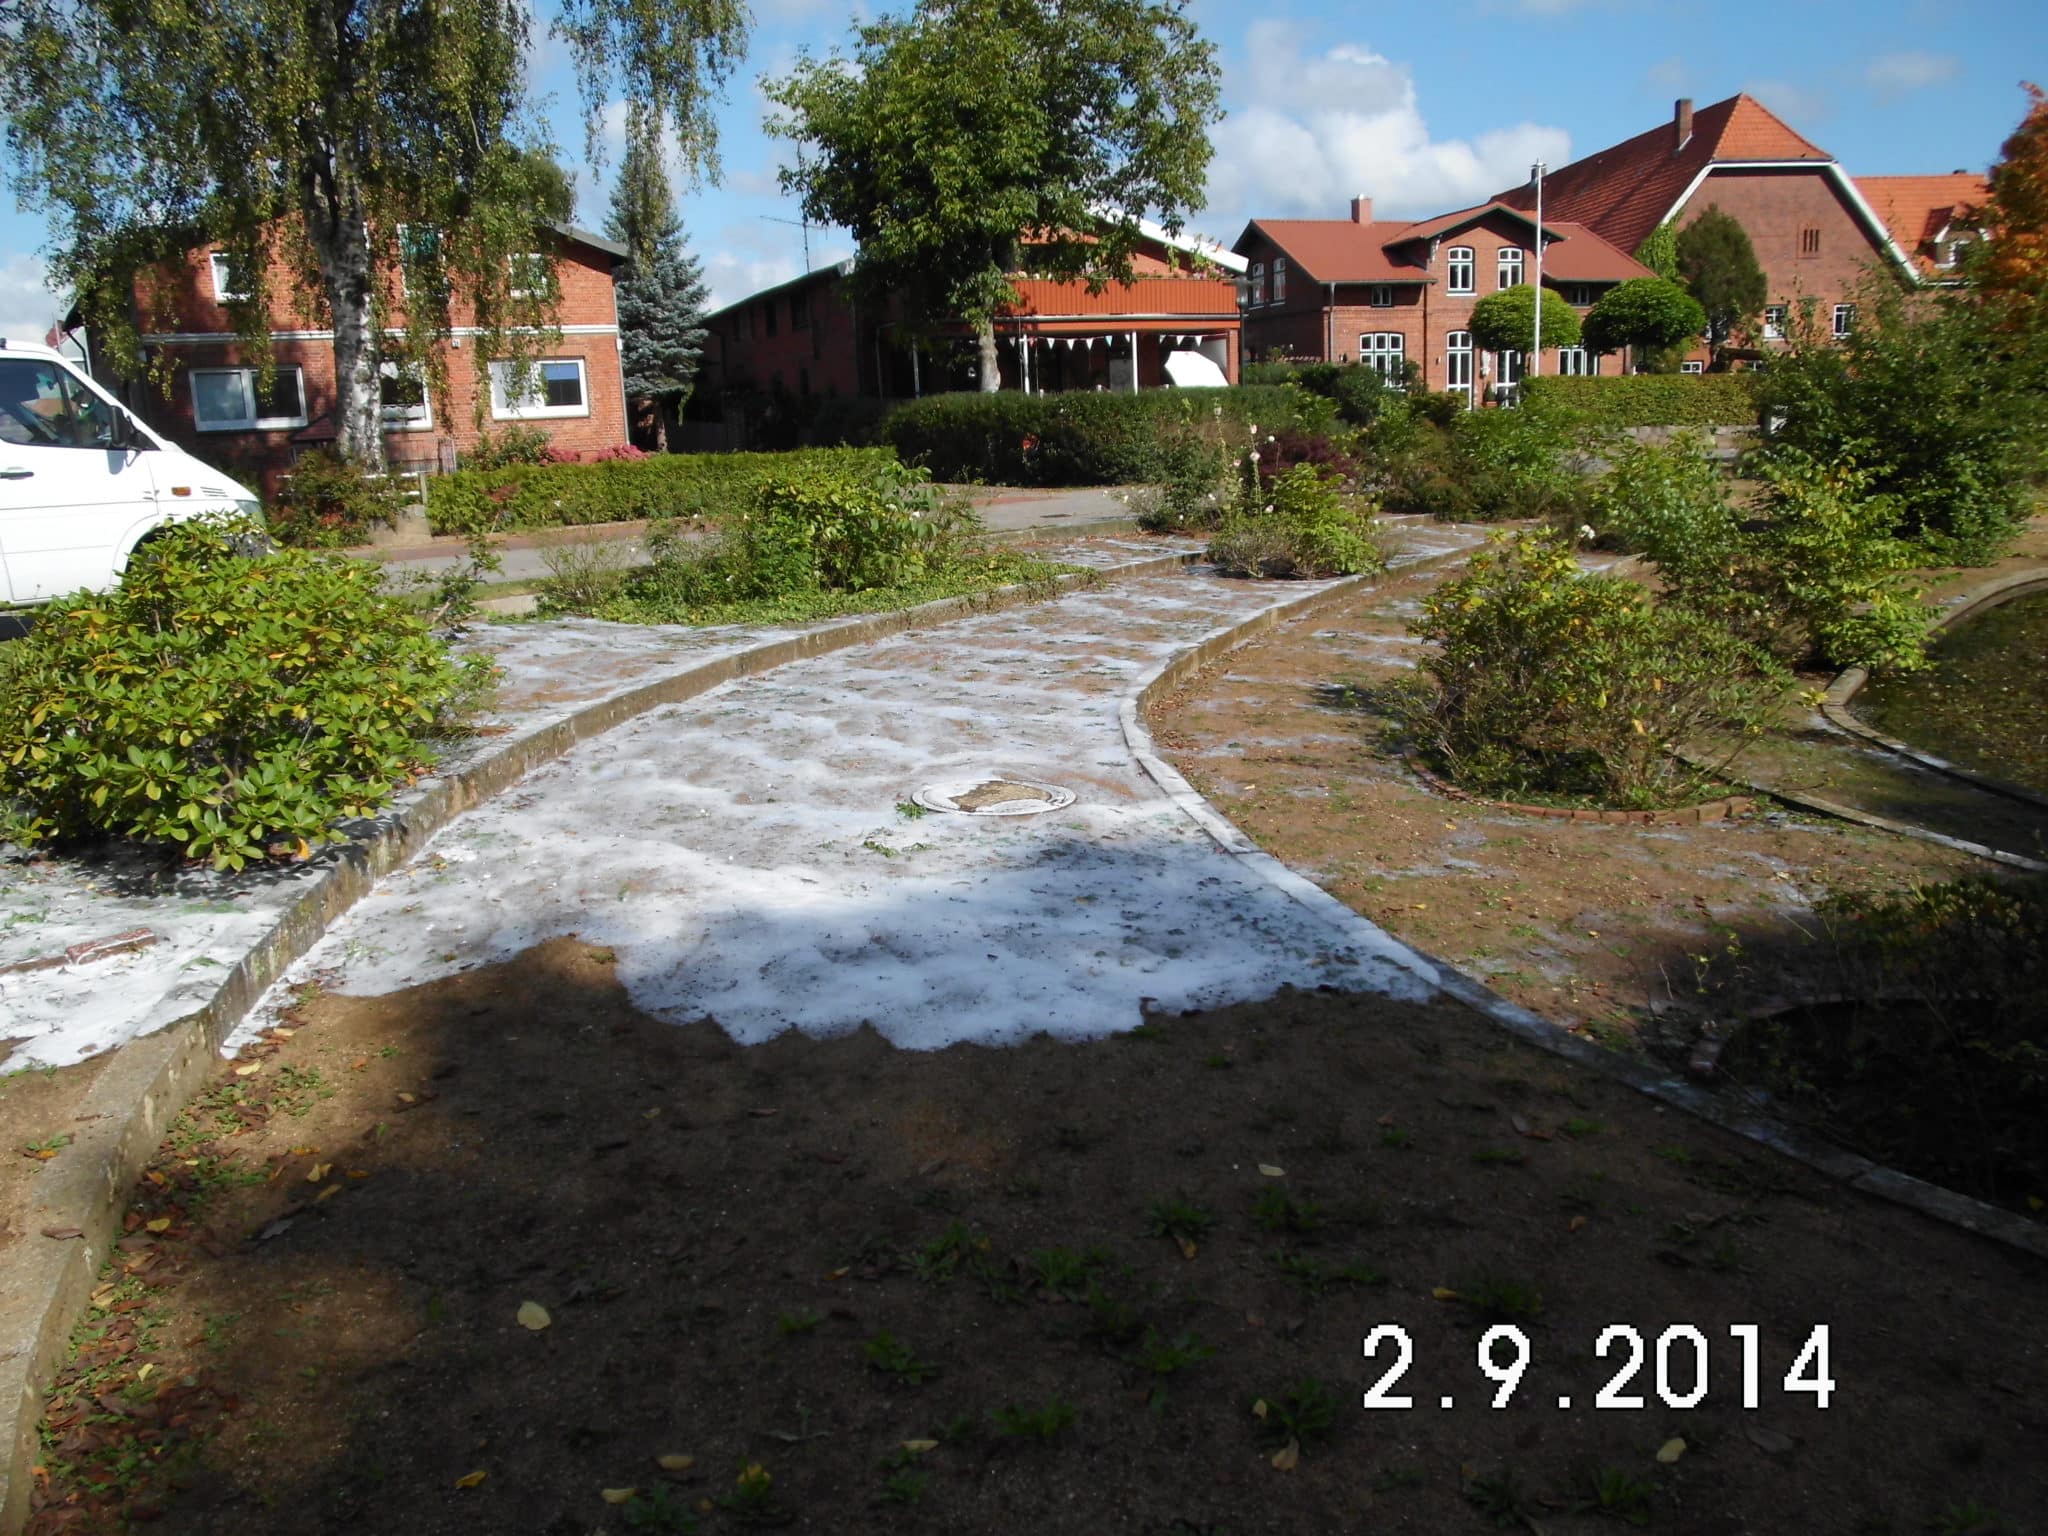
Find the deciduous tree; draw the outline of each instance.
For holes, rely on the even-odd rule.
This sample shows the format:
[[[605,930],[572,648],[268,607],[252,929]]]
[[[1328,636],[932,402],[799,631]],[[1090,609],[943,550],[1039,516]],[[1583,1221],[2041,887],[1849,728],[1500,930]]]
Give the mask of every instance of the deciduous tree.
[[[521,0],[14,0],[0,42],[7,144],[22,199],[53,220],[52,275],[75,288],[104,349],[134,365],[139,347],[128,304],[130,274],[210,241],[225,246],[248,294],[230,309],[259,355],[274,324],[319,321],[334,331],[339,451],[369,467],[384,461],[377,388],[394,294],[378,273],[403,267],[408,337],[390,350],[439,371],[437,346],[460,316],[493,355],[518,355],[551,314],[549,284],[532,284],[522,261],[560,197],[553,165],[526,152],[542,144],[524,90],[534,12]],[[573,55],[593,153],[605,105],[622,94],[672,123],[694,163],[715,170],[711,101],[743,46],[747,14],[741,0],[555,0],[551,28]]]
[[[1758,318],[1767,300],[1767,280],[1757,261],[1751,241],[1739,221],[1712,204],[1677,236],[1676,251],[1679,273],[1706,314],[1708,340],[1717,358],[1732,336]]]
[[[2031,106],[2020,124],[2002,147],[2000,161],[1990,170],[1991,199],[1983,214],[1993,236],[1975,271],[1976,284],[1986,295],[2038,299],[2048,287],[2048,98],[2037,85],[2025,83]]]
[[[1171,231],[1203,200],[1211,124],[1219,119],[1219,71],[1212,45],[1200,38],[1182,0],[924,0],[908,15],[861,26],[851,56],[807,57],[766,91],[783,113],[769,125],[805,151],[781,179],[813,221],[844,225],[859,243],[853,290],[870,303],[896,294],[916,326],[947,319],[967,321],[979,336],[981,389],[999,387],[993,318],[1017,298],[1012,280],[1028,240],[1032,270],[1101,282],[1129,279],[1142,216],[1157,215]]]
[[[1633,347],[1638,355],[1662,353],[1701,336],[1706,330],[1706,317],[1701,305],[1681,285],[1660,277],[1625,280],[1601,296],[1585,317],[1583,328],[1585,345],[1595,352],[1610,353]]]

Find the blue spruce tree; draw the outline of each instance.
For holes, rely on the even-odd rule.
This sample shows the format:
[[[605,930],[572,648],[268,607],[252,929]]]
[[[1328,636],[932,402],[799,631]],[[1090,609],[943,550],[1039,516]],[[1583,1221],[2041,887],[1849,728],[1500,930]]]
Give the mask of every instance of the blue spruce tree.
[[[627,398],[635,441],[642,447],[670,446],[678,414],[693,385],[706,336],[702,323],[708,295],[700,261],[687,251],[682,226],[659,155],[659,134],[630,123],[627,142],[605,227],[608,237],[627,247],[631,257],[616,287]]]

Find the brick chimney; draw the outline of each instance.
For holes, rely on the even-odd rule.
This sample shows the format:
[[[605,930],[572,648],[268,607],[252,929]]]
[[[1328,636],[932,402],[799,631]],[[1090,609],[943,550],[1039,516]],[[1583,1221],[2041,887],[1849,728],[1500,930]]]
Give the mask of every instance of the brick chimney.
[[[1365,196],[1356,196],[1351,201],[1351,221],[1357,224],[1370,224],[1373,220],[1373,211],[1372,198]]]
[[[1693,102],[1691,98],[1681,98],[1675,101],[1674,114],[1674,155],[1684,150],[1693,134]]]

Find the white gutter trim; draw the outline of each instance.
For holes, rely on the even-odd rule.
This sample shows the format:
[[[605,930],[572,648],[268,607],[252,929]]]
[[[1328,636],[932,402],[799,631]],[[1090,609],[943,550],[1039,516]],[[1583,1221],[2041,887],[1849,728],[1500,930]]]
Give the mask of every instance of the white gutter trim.
[[[1717,170],[1820,170],[1828,176],[1862,219],[1868,232],[1877,236],[1884,250],[1913,282],[1922,281],[1916,265],[1898,243],[1892,231],[1875,213],[1853,180],[1836,160],[1795,160],[1755,161],[1713,160],[1705,164],[1659,222],[1659,227],[1674,220],[1710,175]]]

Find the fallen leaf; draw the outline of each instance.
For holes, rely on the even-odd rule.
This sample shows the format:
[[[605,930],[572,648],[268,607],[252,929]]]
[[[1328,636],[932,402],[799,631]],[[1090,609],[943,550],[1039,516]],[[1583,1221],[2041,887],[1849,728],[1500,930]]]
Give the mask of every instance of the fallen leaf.
[[[1760,1449],[1769,1454],[1780,1455],[1790,1452],[1795,1448],[1796,1443],[1792,1436],[1761,1426],[1752,1425],[1745,1428],[1746,1437]]]
[[[296,1146],[290,1149],[290,1155],[295,1157],[308,1156],[314,1155],[318,1150],[317,1146],[310,1145]]]
[[[638,1491],[636,1486],[601,1489],[600,1496],[606,1504],[618,1505],[626,1503],[632,1499]]]
[[[369,1058],[365,1056],[357,1058],[350,1063],[350,1069],[358,1071],[364,1070],[367,1066],[369,1062]]]
[[[469,1489],[477,1487],[485,1480],[488,1473],[484,1470],[477,1470],[461,1476],[454,1482],[457,1489]]]
[[[1458,1293],[1451,1288],[1439,1286],[1433,1289],[1432,1294],[1433,1298],[1439,1301],[1456,1301],[1461,1299]]]
[[[144,1363],[137,1372],[137,1382],[146,1381],[156,1368],[155,1363]]]
[[[664,1470],[674,1472],[686,1471],[694,1465],[696,1459],[693,1455],[681,1453],[668,1453],[657,1457],[657,1464]]]
[[[1262,1398],[1255,1401],[1251,1410],[1254,1417],[1262,1421],[1266,1419],[1269,1413],[1269,1404]]]
[[[305,1181],[309,1183],[318,1183],[323,1181],[331,1171],[333,1164],[326,1162],[315,1162],[305,1176]]]
[[[172,1217],[162,1217],[148,1221],[145,1225],[147,1231],[151,1233],[162,1233],[168,1231],[172,1224]]]
[[[318,1204],[323,1202],[340,1191],[342,1185],[334,1184],[321,1189],[315,1198],[314,1204]]]
[[[242,1077],[253,1076],[261,1071],[262,1064],[258,1062],[248,1062],[236,1065],[233,1074]]]
[[[845,1278],[850,1272],[850,1266],[843,1266],[827,1272],[824,1278],[830,1281],[834,1281]]]
[[[1572,1217],[1568,1223],[1568,1232],[1576,1232],[1581,1230],[1588,1224],[1589,1218],[1581,1213]]]
[[[914,1454],[923,1454],[937,1448],[939,1442],[934,1439],[913,1439],[902,1442],[902,1448],[907,1452]]]
[[[396,1096],[399,1102],[403,1104],[410,1105],[417,1102],[416,1096],[412,1093],[401,1091]]]
[[[46,1227],[41,1229],[43,1236],[61,1240],[67,1239],[82,1238],[85,1236],[83,1229],[76,1227]]]
[[[772,1117],[779,1113],[778,1108],[768,1107],[749,1109],[748,1114],[753,1118],[767,1118]]]
[[[530,1300],[521,1303],[516,1315],[519,1324],[531,1331],[539,1331],[548,1328],[551,1324],[552,1319],[547,1309],[538,1303]]]
[[[1271,1464],[1275,1469],[1283,1471],[1292,1471],[1298,1466],[1300,1455],[1298,1442],[1291,1439],[1286,1445],[1271,1457]]]
[[[1656,1460],[1661,1464],[1669,1465],[1677,1462],[1685,1452],[1687,1444],[1683,1438],[1675,1437],[1664,1442],[1656,1454]]]
[[[364,1169],[349,1169],[346,1173],[346,1177],[351,1180],[361,1180],[369,1177],[369,1171]]]
[[[1192,1261],[1196,1256],[1198,1249],[1195,1241],[1183,1234],[1176,1234],[1176,1239],[1185,1259]]]
[[[1262,1163],[1257,1165],[1258,1172],[1267,1177],[1276,1178],[1285,1177],[1285,1170],[1279,1166]]]
[[[291,1039],[296,1032],[293,1028],[281,1025],[271,1027],[269,1031],[270,1035],[283,1039]]]

